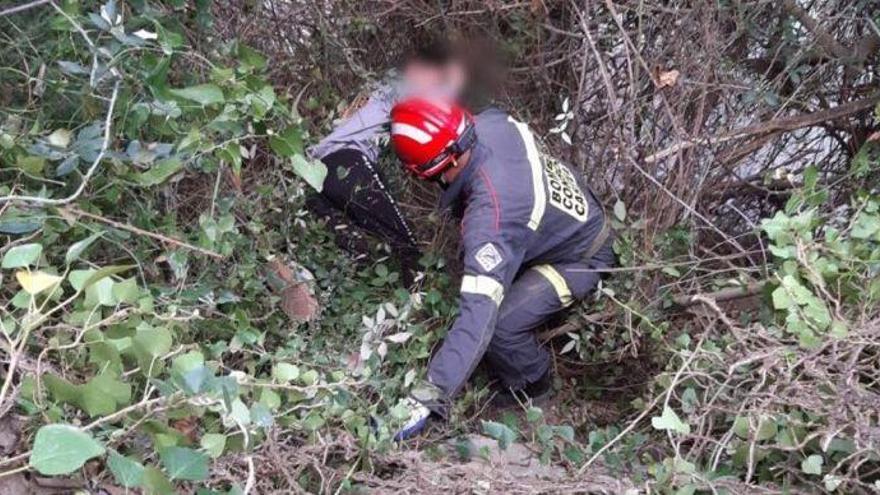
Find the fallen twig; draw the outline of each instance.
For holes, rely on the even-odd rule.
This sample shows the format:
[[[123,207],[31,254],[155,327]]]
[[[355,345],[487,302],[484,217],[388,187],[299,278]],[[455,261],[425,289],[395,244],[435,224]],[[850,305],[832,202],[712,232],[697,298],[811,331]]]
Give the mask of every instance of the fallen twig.
[[[726,288],[710,293],[704,293],[693,295],[687,295],[677,296],[673,298],[673,302],[678,306],[683,307],[691,306],[709,299],[715,302],[722,302],[740,298],[747,297],[760,293],[766,285],[766,281],[762,282],[755,282],[739,287],[732,287]]]
[[[68,206],[65,210],[70,213],[75,215],[82,216],[98,221],[119,229],[158,240],[170,244],[190,250],[221,260],[226,256],[211,250],[193,245],[183,241],[160,234],[148,231],[126,224],[109,219],[102,216],[84,211],[72,206]]]
[[[8,8],[0,12],[0,17],[3,17],[21,12],[49,3],[52,0],[36,0],[31,2],[24,4]]]

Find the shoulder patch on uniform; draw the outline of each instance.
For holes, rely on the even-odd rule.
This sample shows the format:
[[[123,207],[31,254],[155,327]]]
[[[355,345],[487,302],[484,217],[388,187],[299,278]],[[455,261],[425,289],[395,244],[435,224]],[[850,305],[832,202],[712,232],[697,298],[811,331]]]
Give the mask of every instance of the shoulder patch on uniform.
[[[474,257],[478,264],[487,272],[492,270],[499,265],[503,261],[503,257],[495,246],[491,243],[485,243],[476,253]]]

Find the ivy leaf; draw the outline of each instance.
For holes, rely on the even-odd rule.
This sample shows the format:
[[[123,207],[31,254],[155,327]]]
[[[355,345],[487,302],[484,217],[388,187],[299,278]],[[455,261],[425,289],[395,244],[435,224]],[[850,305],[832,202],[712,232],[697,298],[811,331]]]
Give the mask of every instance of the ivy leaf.
[[[126,488],[133,488],[141,485],[143,479],[144,469],[144,465],[129,457],[123,456],[115,452],[110,452],[107,463],[117,483]]]
[[[136,302],[140,293],[136,278],[132,277],[119,282],[115,282],[112,284],[111,293],[113,299],[118,302],[132,304]]]
[[[94,13],[89,13],[88,16],[93,25],[98,28],[105,31],[109,31],[110,27],[111,27],[109,23],[99,15]]]
[[[204,106],[225,102],[222,90],[217,86],[213,84],[203,84],[180,89],[171,89],[170,93],[180,98],[196,102]]]
[[[140,352],[151,358],[158,358],[169,352],[173,342],[171,334],[166,328],[139,327],[133,339],[133,345],[136,351]]]
[[[283,383],[292,381],[298,379],[301,372],[297,366],[287,363],[278,363],[273,367],[272,374],[273,378]]]
[[[260,402],[255,402],[250,409],[250,414],[252,422],[256,425],[265,428],[271,427],[274,421],[271,412],[267,407],[267,406]]]
[[[78,402],[85,411],[91,416],[101,416],[111,414],[117,411],[120,406],[129,404],[131,397],[131,387],[129,384],[119,381],[108,374],[101,374],[92,379],[86,384],[79,389],[80,395]]]
[[[306,386],[310,386],[315,384],[318,380],[319,376],[317,371],[313,370],[308,370],[302,374],[300,378],[301,383]]]
[[[173,495],[177,493],[174,487],[162,471],[154,467],[145,467],[141,484],[144,489],[144,493],[147,493],[151,495]]]
[[[482,421],[482,427],[484,433],[497,441],[499,446],[502,450],[506,450],[507,447],[516,440],[517,436],[516,432],[506,425],[502,423],[491,421]]]
[[[43,248],[41,244],[33,243],[13,247],[6,252],[0,265],[3,268],[19,268],[34,264],[39,258],[42,253]]]
[[[29,460],[29,465],[44,475],[52,476],[71,473],[83,466],[90,459],[103,455],[105,451],[104,447],[89,434],[80,429],[70,425],[62,424],[52,424],[41,427],[37,432]]]
[[[653,427],[658,430],[671,430],[685,435],[690,434],[690,426],[686,423],[682,421],[672,408],[665,406],[661,416],[652,418],[651,422]]]
[[[323,188],[323,184],[327,174],[327,166],[318,160],[307,161],[300,153],[290,158],[294,172],[298,175],[317,191],[321,192]]]
[[[277,154],[283,157],[292,157],[302,153],[302,141],[301,132],[298,127],[289,127],[282,132],[270,137],[269,143],[272,150]]]
[[[17,218],[13,219],[0,221],[0,233],[17,235],[34,232],[42,227],[42,220],[33,220]]]
[[[69,156],[60,163],[57,167],[55,171],[55,177],[62,177],[68,174],[74,170],[79,163],[80,159],[79,155],[74,155]]]
[[[162,464],[168,474],[169,478],[173,480],[182,480],[199,481],[208,478],[208,457],[202,453],[192,449],[173,446],[162,449],[159,453]]]
[[[38,294],[55,286],[63,280],[63,277],[46,273],[41,271],[32,272],[23,270],[16,272],[16,278],[25,292],[32,295]]]
[[[759,441],[764,441],[772,439],[776,437],[778,430],[777,424],[772,417],[764,417],[759,420],[758,428],[755,437]]]
[[[543,412],[541,408],[535,407],[529,407],[526,412],[526,420],[530,423],[536,423],[543,418]]]
[[[158,162],[148,170],[137,175],[136,178],[137,182],[144,186],[153,186],[161,184],[181,170],[183,168],[183,164],[179,158],[173,157]]]
[[[822,467],[824,463],[824,460],[822,456],[817,454],[813,454],[804,459],[801,464],[801,468],[803,472],[807,474],[820,475],[822,471]]]
[[[226,435],[213,433],[209,433],[202,436],[200,443],[201,447],[208,453],[211,458],[218,458],[222,454],[225,447],[227,438]]]
[[[784,287],[780,286],[773,291],[771,295],[773,303],[774,308],[778,310],[786,309],[791,307],[795,304]]]
[[[107,277],[128,271],[130,269],[135,267],[137,265],[115,265],[101,268],[98,270],[91,273],[84,281],[81,287],[81,289],[85,289]],[[80,288],[76,289],[80,290]]]
[[[73,244],[68,249],[65,258],[65,263],[69,265],[74,261],[77,260],[88,247],[103,235],[103,232],[98,232],[88,237]]]

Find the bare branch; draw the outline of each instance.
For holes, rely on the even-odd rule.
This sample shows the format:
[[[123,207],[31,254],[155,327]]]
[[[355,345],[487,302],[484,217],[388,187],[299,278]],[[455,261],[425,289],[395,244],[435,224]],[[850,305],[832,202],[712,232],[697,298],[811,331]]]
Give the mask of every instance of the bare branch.
[[[36,0],[31,2],[13,7],[0,11],[0,17],[4,17],[25,11],[51,2],[51,0]]]

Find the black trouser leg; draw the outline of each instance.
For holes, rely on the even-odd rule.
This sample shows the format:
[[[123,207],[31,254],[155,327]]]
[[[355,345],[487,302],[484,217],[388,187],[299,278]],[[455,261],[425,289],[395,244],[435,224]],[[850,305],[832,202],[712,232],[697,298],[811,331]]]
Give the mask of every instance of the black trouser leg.
[[[379,173],[374,163],[356,149],[342,149],[325,156],[322,160],[328,169],[321,196],[323,200],[334,208],[341,211],[357,226],[379,237],[388,243],[404,265],[418,262],[419,253],[414,236],[396,201],[390,193],[383,178]]]

